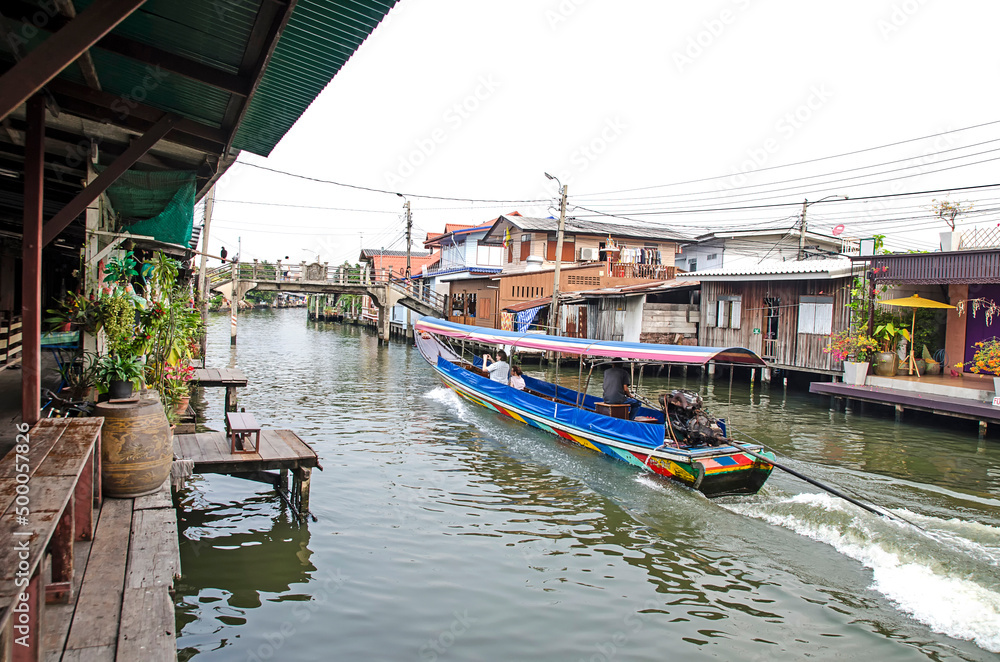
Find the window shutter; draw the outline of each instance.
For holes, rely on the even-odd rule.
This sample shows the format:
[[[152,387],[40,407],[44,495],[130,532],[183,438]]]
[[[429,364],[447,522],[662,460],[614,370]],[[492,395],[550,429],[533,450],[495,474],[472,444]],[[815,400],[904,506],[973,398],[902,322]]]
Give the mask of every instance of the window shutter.
[[[731,302],[730,327],[734,329],[739,329],[741,320],[741,300],[735,300]]]
[[[717,314],[717,327],[724,328],[728,326],[728,319],[727,315],[728,311],[728,302],[720,300],[717,304],[718,309]]]
[[[799,306],[798,334],[808,334],[815,333],[816,304],[803,302]]]
[[[816,312],[814,327],[815,333],[829,335],[832,331],[833,303],[819,303],[815,304]]]

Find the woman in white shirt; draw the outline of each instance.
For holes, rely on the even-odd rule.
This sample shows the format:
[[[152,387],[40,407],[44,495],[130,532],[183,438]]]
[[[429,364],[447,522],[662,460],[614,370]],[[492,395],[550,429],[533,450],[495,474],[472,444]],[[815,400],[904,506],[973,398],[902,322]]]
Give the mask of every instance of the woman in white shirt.
[[[495,361],[492,356],[484,353],[483,362],[484,369],[490,373],[490,379],[506,385],[509,380],[509,374],[510,368],[507,362],[507,356],[503,349],[497,352],[497,358]],[[492,360],[492,364],[488,363]]]

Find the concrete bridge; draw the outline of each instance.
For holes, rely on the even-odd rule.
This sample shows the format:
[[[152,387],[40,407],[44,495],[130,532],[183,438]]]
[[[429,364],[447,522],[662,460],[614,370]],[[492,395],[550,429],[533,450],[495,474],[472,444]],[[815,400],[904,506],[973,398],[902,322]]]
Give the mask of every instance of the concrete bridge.
[[[251,262],[234,262],[225,264],[206,273],[209,289],[222,293],[231,301],[241,301],[249,290],[286,292],[306,294],[361,295],[370,297],[378,311],[378,329],[380,340],[389,341],[391,309],[398,303],[421,315],[443,316],[447,298],[439,293],[423,289],[420,283],[393,276],[390,270],[373,270],[369,268],[332,267],[325,263],[308,263],[284,264],[280,261],[273,263]],[[238,306],[233,306],[235,320]]]

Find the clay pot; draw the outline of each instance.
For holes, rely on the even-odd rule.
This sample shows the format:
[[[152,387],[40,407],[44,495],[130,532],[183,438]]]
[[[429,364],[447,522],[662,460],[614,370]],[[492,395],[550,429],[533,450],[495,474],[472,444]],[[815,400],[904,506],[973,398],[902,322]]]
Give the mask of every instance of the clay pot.
[[[137,402],[125,403],[99,403],[95,408],[94,415],[105,417],[101,441],[102,453],[102,490],[105,497],[132,498],[156,492],[170,473],[173,455],[169,423],[155,391],[147,391]]]

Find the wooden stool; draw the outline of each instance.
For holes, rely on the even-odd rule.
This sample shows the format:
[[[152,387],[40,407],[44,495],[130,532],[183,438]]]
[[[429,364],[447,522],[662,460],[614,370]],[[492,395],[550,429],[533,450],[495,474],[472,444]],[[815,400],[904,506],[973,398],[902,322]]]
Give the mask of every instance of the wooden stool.
[[[252,415],[244,412],[227,412],[226,417],[231,443],[231,453],[258,453],[261,428]],[[251,444],[251,435],[253,435],[253,441]],[[236,449],[239,444],[240,448]]]
[[[629,408],[630,408],[628,404],[609,404],[602,402],[598,402],[594,404],[596,413],[620,419],[628,419]]]

